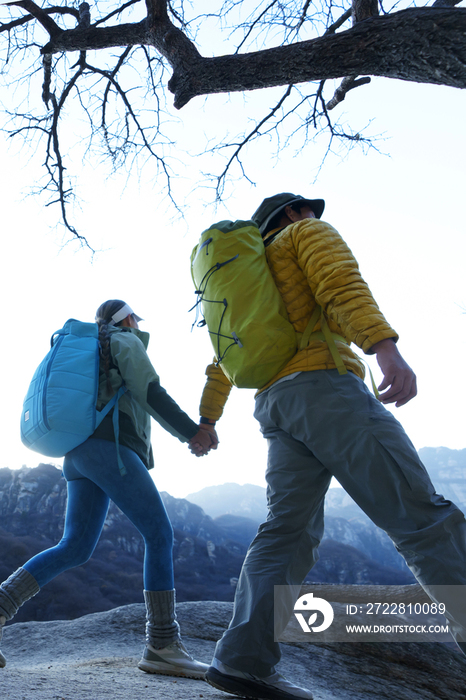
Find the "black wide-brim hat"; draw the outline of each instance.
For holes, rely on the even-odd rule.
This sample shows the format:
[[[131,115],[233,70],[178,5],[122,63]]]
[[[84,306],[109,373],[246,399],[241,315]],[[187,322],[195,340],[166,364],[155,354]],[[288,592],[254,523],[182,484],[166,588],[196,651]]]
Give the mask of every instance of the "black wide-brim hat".
[[[312,200],[301,196],[290,193],[281,193],[265,199],[252,216],[252,220],[256,223],[262,235],[266,232],[268,225],[273,218],[283,210],[287,206],[294,204],[301,203],[304,205],[309,205],[315,214],[316,218],[320,219],[323,213],[325,206],[325,201],[321,199]]]

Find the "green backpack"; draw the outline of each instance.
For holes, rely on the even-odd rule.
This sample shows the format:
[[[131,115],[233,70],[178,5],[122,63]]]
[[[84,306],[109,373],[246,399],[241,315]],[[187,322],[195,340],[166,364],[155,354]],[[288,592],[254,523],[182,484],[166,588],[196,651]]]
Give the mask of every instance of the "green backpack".
[[[199,243],[193,250],[191,257],[191,271],[198,298],[195,308],[201,304],[204,318],[198,325],[207,325],[217,360],[225,374],[234,386],[261,389],[284,367],[297,351],[298,337],[290,321],[282,298],[276,286],[266,259],[264,244],[258,228],[252,221],[222,221],[203,232]]]

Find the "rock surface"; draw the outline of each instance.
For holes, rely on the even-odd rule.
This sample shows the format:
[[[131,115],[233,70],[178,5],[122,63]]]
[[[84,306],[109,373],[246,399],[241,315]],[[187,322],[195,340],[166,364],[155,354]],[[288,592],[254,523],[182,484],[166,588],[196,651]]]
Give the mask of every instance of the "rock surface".
[[[231,697],[200,681],[148,674],[138,671],[137,663],[143,647],[144,605],[134,604],[68,621],[32,622],[10,624],[5,628],[2,648],[7,658],[7,667],[0,670],[1,700],[159,700],[193,700],[197,698],[224,699]],[[421,644],[356,644],[322,645],[303,643],[282,645],[283,657],[280,667],[282,673],[296,682],[313,689],[316,700],[466,700],[466,657],[444,645],[427,643]],[[227,625],[232,611],[232,603],[202,601],[178,604],[178,615],[184,640],[190,652],[202,661],[209,662],[217,640]]]

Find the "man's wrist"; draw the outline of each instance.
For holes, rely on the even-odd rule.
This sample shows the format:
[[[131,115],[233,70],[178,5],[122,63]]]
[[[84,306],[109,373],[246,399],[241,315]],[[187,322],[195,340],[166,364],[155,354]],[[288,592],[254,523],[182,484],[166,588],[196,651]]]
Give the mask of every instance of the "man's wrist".
[[[214,426],[216,425],[216,421],[205,417],[200,417],[200,424],[206,424]]]
[[[387,338],[380,341],[373,345],[370,350],[370,354],[376,354],[381,351],[385,349],[391,350],[396,349],[396,339],[392,337],[391,338]]]

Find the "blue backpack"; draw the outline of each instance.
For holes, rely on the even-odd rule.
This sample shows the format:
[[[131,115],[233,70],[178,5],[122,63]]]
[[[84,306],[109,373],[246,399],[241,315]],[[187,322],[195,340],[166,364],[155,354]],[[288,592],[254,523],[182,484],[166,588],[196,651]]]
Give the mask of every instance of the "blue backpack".
[[[35,372],[24,400],[21,421],[21,439],[24,445],[41,454],[51,457],[62,457],[87,439],[95,430],[126,390],[124,384],[100,412],[96,408],[99,384],[99,352],[98,325],[69,319],[62,328],[53,334],[51,340],[51,348]],[[114,410],[113,421],[119,467],[122,475],[127,472],[120,458],[118,447],[118,410]]]

